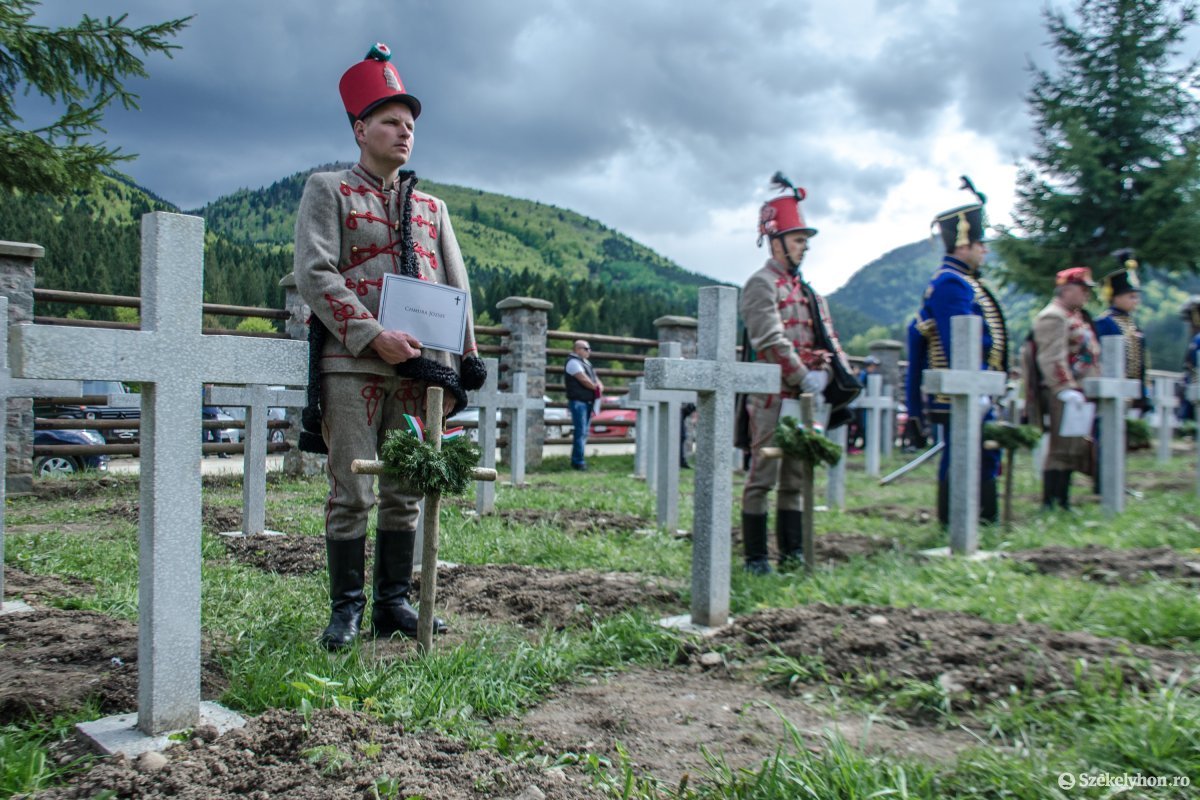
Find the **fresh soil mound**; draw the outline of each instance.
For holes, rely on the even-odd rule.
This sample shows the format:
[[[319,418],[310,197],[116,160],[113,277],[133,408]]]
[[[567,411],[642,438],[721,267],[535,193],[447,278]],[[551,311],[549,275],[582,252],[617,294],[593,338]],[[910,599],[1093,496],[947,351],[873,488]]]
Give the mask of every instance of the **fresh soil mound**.
[[[571,533],[589,533],[628,532],[655,527],[655,523],[637,515],[613,512],[604,512],[589,510],[550,509],[510,509],[497,512],[497,516],[501,517],[511,524],[522,526],[545,525]]]
[[[240,530],[242,525],[242,511],[241,507],[218,506],[203,502],[201,514],[201,525],[208,533],[215,534]],[[140,505],[138,500],[123,499],[102,510],[108,516],[135,524],[139,523],[140,513]]]
[[[31,612],[0,616],[0,725],[36,715],[49,717],[62,712],[77,710],[89,697],[96,697],[104,714],[132,712],[137,706],[137,626],[93,611],[37,609]],[[202,696],[215,699],[228,685],[218,666],[206,654],[202,663]]]
[[[214,738],[211,730],[198,730],[196,738],[164,751],[165,762],[132,761],[120,756],[102,762],[63,786],[37,795],[44,800],[93,797],[107,789],[122,798],[176,798],[180,800],[268,800],[361,800],[374,797],[421,798],[428,800],[474,800],[481,797],[521,799],[542,797],[560,800],[600,800],[605,796],[578,773],[544,768],[529,760],[513,763],[488,750],[471,750],[463,743],[430,734],[406,735],[399,725],[385,725],[359,713],[332,709],[315,711],[307,718],[298,712],[271,710],[244,727]]]
[[[1008,554],[1010,558],[1031,565],[1041,573],[1079,577],[1106,584],[1142,582],[1150,575],[1193,583],[1200,583],[1200,554],[1188,556],[1168,547],[1125,549],[1112,549],[1094,545],[1088,545],[1083,547],[1047,546],[1027,551],[1017,551]]]
[[[256,536],[230,536],[222,537],[228,555],[239,562],[247,564],[263,571],[286,575],[302,575],[325,569],[325,541],[323,537],[313,536],[293,536],[260,535]]]
[[[880,553],[899,551],[899,543],[895,540],[854,533],[829,532],[815,536],[814,547],[817,565],[846,563],[857,557],[870,557]],[[741,526],[734,526],[732,530],[733,548],[735,555],[741,553],[742,531]],[[775,538],[772,534],[767,540],[770,561],[777,561],[779,555]]]
[[[98,477],[91,477],[64,479],[36,479],[33,484],[33,495],[40,500],[57,500],[67,498],[85,498],[115,490],[137,492],[138,484],[137,476],[102,475]]]
[[[683,607],[678,590],[641,575],[622,573],[604,573],[588,570],[563,572],[516,565],[463,566],[439,570],[437,585],[438,608],[460,614],[485,617],[493,621],[537,628],[547,625],[558,630],[641,607],[657,610],[673,609],[678,613]]]
[[[926,508],[915,508],[899,505],[876,505],[867,507],[847,508],[845,513],[861,516],[876,517],[898,522],[917,524],[928,524],[934,521],[933,510]]]
[[[741,645],[750,661],[782,653],[806,663],[819,659],[830,682],[854,686],[857,676],[886,674],[885,683],[905,679],[940,684],[954,707],[965,708],[1004,698],[1013,687],[1041,694],[1074,684],[1076,662],[1085,660],[1094,667],[1107,660],[1122,669],[1128,680],[1141,685],[1167,680],[1174,671],[1200,672],[1200,657],[1079,632],[1060,632],[1041,625],[995,623],[967,613],[926,609],[815,604],[788,609],[763,611],[743,617],[715,636],[715,641]]]

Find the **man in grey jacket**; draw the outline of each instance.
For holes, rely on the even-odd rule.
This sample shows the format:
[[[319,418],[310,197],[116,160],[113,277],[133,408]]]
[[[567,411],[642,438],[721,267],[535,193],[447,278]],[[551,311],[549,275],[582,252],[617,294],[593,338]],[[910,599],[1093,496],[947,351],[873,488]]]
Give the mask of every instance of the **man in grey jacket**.
[[[348,647],[357,636],[365,607],[364,580],[368,512],[376,501],[373,477],[351,472],[353,459],[374,459],[388,432],[403,425],[405,414],[421,416],[426,386],[437,383],[446,389],[446,411],[466,405],[466,390],[481,387],[485,370],[477,351],[469,307],[461,357],[445,352],[423,351],[421,342],[405,331],[384,329],[377,318],[384,274],[392,273],[469,290],[469,283],[445,204],[440,199],[416,190],[417,176],[401,169],[411,155],[421,103],[405,90],[386,46],[379,44],[343,75],[339,87],[360,153],[357,165],[347,170],[311,174],[305,187],[296,222],[294,274],[299,292],[312,310],[309,407],[305,409],[301,448],[328,453],[329,492],[324,515],[332,615],[320,641],[330,650]],[[418,502],[394,477],[380,476],[371,626],[375,636],[416,635],[416,612],[409,603]],[[436,619],[435,632],[446,626]]]

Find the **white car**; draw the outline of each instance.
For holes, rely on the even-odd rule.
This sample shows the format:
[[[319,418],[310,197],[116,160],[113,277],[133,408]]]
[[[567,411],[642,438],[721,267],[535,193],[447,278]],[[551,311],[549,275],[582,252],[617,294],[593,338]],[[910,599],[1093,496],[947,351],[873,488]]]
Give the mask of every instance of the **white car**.
[[[551,401],[549,397],[544,396],[544,401],[547,405],[544,410],[544,417],[546,429],[545,434],[546,438],[553,438],[565,436],[571,427],[571,422],[569,410],[564,408],[552,408],[548,406]],[[457,414],[446,419],[445,424],[446,429],[452,428],[467,422],[478,424],[480,408],[473,406],[469,406]],[[468,431],[473,442],[478,440],[477,426]],[[499,423],[503,417],[503,412],[498,409],[496,413],[496,422]]]

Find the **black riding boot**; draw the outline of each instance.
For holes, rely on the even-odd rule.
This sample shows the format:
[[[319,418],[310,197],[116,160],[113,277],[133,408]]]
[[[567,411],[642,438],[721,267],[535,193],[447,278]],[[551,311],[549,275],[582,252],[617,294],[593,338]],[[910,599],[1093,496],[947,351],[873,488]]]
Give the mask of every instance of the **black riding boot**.
[[[1066,510],[1070,510],[1070,503],[1069,498],[1072,472],[1069,470],[1061,470],[1058,486],[1058,500],[1062,509]]]
[[[1043,510],[1051,510],[1058,501],[1058,483],[1060,471],[1056,470],[1043,470],[1043,497],[1042,506]]]
[[[803,512],[796,510],[778,510],[776,518],[776,533],[780,568],[796,568],[804,565],[803,541]]]
[[[982,479],[980,485],[980,503],[979,516],[980,522],[994,524],[999,521],[997,483],[996,479]]]
[[[418,613],[409,603],[414,559],[415,531],[377,530],[373,585],[372,632],[376,638],[388,638],[397,633],[412,638],[417,637]],[[443,633],[448,629],[443,621],[435,617],[433,621],[433,633],[438,634]]]
[[[366,601],[363,589],[364,585],[365,536],[357,539],[347,540],[326,539],[327,560],[330,583],[331,615],[329,624],[320,636],[320,642],[328,650],[338,650],[350,646],[358,634]]]
[[[942,528],[947,528],[949,524],[949,510],[950,502],[948,481],[939,481],[937,485],[936,509],[937,519]]]
[[[767,515],[742,513],[742,527],[745,563],[745,569],[752,574],[761,575],[771,574],[772,570],[769,562],[767,538]]]

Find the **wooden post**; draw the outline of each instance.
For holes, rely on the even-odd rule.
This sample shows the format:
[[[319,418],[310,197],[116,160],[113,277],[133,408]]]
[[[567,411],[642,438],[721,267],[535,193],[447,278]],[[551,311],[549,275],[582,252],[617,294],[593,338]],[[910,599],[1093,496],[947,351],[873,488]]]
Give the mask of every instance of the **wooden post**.
[[[425,653],[432,652],[433,614],[436,595],[436,576],[440,528],[439,524],[441,493],[426,494],[423,524],[424,532],[418,617],[418,643]],[[439,452],[442,446],[443,420],[443,389],[438,386],[429,386],[426,393],[425,432],[426,440]]]

